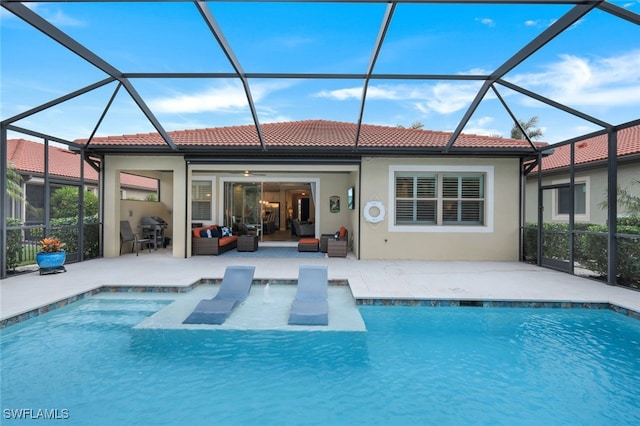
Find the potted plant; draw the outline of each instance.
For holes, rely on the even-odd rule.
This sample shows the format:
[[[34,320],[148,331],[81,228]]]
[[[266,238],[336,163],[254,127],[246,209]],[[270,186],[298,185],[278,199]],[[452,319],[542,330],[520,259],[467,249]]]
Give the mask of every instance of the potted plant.
[[[64,249],[65,244],[60,241],[59,238],[45,238],[40,241],[40,251],[36,255],[36,261],[40,269],[47,269],[58,268],[62,266],[66,259],[66,253]]]

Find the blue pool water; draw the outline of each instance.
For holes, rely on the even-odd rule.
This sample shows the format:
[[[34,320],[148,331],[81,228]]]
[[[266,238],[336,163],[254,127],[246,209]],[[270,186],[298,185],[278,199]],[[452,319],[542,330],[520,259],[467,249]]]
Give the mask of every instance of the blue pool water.
[[[134,330],[133,326],[165,305],[162,301],[90,299],[2,330],[1,424],[43,424],[42,420],[15,420],[18,415],[36,419],[39,415],[65,417],[64,425],[299,425],[514,424],[522,425],[559,424],[591,425],[640,424],[640,322],[607,310],[392,307],[360,307],[368,332],[313,332],[194,330]]]

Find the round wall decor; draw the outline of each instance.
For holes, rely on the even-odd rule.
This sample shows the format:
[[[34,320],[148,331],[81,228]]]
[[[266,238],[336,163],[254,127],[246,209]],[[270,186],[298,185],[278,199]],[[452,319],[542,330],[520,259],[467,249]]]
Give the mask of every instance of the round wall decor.
[[[370,201],[365,204],[364,210],[364,216],[366,221],[372,223],[378,223],[384,220],[385,214],[386,213],[384,205],[379,201]]]

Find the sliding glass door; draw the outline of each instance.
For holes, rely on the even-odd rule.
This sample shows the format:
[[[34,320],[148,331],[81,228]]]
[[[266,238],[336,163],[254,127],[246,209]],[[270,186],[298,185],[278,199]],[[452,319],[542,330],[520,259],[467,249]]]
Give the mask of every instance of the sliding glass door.
[[[263,192],[261,183],[227,182],[225,185],[225,225],[232,226],[235,233],[255,232],[257,235],[261,235],[262,225],[262,206]]]
[[[234,233],[239,234],[253,233],[259,236],[261,241],[289,241],[293,238],[290,229],[291,219],[297,218],[303,221],[318,222],[318,215],[314,198],[314,187],[312,183],[298,180],[274,179],[265,178],[260,181],[239,178],[238,180],[223,181],[224,191],[223,199],[224,203],[223,207],[224,225],[233,228]]]

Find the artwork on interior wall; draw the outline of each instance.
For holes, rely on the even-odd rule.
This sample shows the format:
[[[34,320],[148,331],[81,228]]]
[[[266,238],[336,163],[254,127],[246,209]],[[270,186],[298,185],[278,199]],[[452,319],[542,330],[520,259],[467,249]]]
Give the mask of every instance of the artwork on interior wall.
[[[340,197],[335,195],[329,197],[330,208],[330,212],[332,213],[336,213],[340,212]]]
[[[353,210],[355,208],[354,199],[355,194],[354,193],[354,187],[350,187],[347,192],[347,207],[349,210]]]

